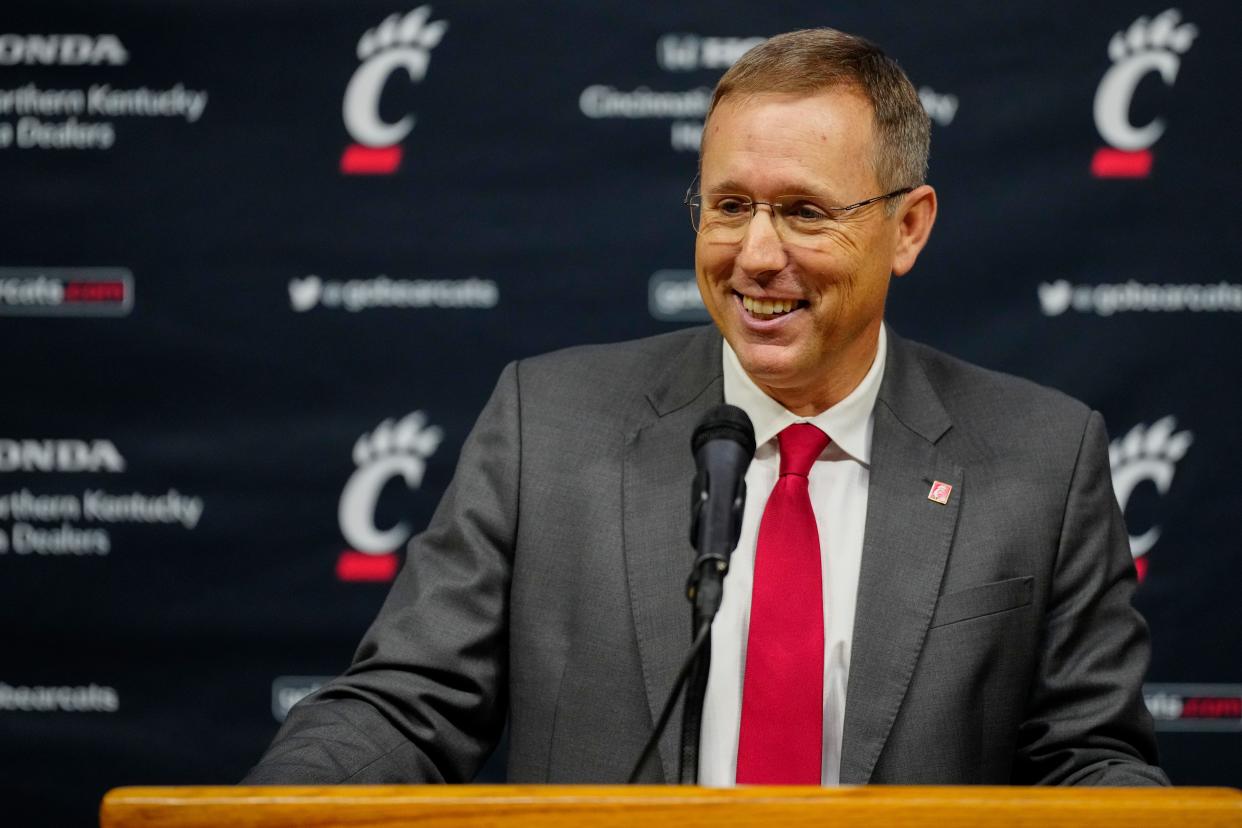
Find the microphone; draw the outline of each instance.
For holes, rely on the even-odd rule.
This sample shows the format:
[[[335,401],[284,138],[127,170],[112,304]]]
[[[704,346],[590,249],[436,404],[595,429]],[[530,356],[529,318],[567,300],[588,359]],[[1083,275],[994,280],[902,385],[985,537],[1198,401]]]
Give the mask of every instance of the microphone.
[[[725,576],[740,533],[746,492],[744,477],[755,451],[754,427],[746,413],[736,406],[722,405],[707,413],[693,432],[691,446],[697,468],[692,489],[690,540],[697,553],[687,585],[687,595],[693,606],[692,643],[658,719],[630,775],[629,782],[635,784],[667,726],[682,688],[686,690],[679,757],[679,782],[696,785],[698,776],[698,750],[703,702],[710,665],[710,633],[712,621],[720,606]]]
[[[754,431],[750,419],[742,409],[726,404],[713,409],[702,419],[692,435],[691,446],[697,469],[692,489],[690,541],[698,553],[687,584],[687,595],[694,605],[695,627],[711,622],[720,606],[723,579],[728,570],[730,558],[739,538],[746,492],[744,478],[755,451]]]

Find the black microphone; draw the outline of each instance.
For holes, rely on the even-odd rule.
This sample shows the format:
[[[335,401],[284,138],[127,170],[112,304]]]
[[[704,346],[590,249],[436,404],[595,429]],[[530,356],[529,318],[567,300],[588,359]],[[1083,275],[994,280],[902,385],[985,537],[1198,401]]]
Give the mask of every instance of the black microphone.
[[[698,750],[703,702],[710,665],[710,628],[721,602],[724,578],[739,537],[745,499],[744,475],[755,453],[755,440],[752,422],[742,409],[724,404],[709,412],[698,424],[690,440],[697,467],[692,490],[690,541],[698,552],[687,585],[687,594],[693,606],[692,645],[652,731],[630,775],[629,783],[637,781],[668,723],[683,686],[686,690],[680,748],[679,781],[683,784],[696,784],[698,775]]]
[[[687,595],[693,606],[692,653],[685,676],[686,690],[680,747],[679,780],[681,784],[697,784],[702,710],[710,666],[710,629],[723,597],[723,580],[728,571],[730,558],[739,538],[746,494],[744,476],[756,450],[753,426],[747,414],[739,408],[725,404],[717,407],[705,416],[693,433],[691,445],[697,468],[692,491],[691,541],[697,553],[687,585]]]
[[[691,445],[697,468],[692,490],[690,540],[698,554],[687,585],[687,593],[695,608],[695,627],[712,620],[720,606],[723,579],[728,570],[730,557],[738,542],[746,493],[744,477],[755,451],[754,431],[750,419],[742,409],[726,404],[713,409],[700,422],[692,436]]]

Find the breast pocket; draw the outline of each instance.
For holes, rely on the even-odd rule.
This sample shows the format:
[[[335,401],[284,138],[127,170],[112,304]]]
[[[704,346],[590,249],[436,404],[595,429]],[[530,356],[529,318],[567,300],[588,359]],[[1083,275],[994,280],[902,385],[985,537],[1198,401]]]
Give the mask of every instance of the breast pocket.
[[[931,622],[933,628],[999,613],[1031,604],[1033,593],[1033,576],[1025,576],[978,585],[950,593],[940,597]]]

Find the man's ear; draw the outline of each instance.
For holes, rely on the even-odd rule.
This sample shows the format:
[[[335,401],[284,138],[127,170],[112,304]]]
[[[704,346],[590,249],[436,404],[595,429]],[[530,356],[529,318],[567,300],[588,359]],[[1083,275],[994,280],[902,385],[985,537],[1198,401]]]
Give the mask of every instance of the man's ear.
[[[935,191],[931,186],[925,184],[916,188],[903,198],[896,219],[897,242],[894,251],[892,271],[895,276],[903,276],[912,269],[919,254],[927,242],[937,213],[937,199]]]

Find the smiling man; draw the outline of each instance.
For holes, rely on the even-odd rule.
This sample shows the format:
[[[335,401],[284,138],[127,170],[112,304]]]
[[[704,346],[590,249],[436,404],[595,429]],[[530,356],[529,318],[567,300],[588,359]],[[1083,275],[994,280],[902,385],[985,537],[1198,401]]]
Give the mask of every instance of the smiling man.
[[[889,137],[878,135],[867,93],[845,78],[830,87],[791,91],[733,90],[738,81],[726,74],[705,130],[701,167],[702,193],[691,198],[698,237],[696,251],[697,274],[704,303],[748,375],[768,394],[796,414],[816,414],[840,401],[861,382],[876,354],[890,276],[908,273],[929,236],[936,211],[935,190],[922,183],[926,156],[926,119],[920,107],[911,129],[921,130],[923,139],[912,147],[918,156],[908,164],[878,164],[877,157],[907,149],[889,146]],[[907,106],[919,107],[913,88],[906,90]]]
[[[754,422],[757,443],[739,541],[713,633],[700,755],[704,783],[1166,784],[1139,689],[1149,656],[1145,625],[1130,604],[1136,578],[1109,478],[1106,435],[1099,414],[1056,392],[958,361],[887,331],[882,320],[890,278],[910,272],[936,220],[936,194],[925,182],[929,124],[912,86],[896,64],[869,42],[829,28],[778,35],[747,53],[719,82],[705,129],[699,178],[688,194],[700,291],[716,327],[547,355],[509,365],[463,449],[456,475],[427,530],[410,542],[406,565],[347,673],[295,707],[250,783],[468,781],[510,722],[509,779],[514,782],[621,782],[640,752],[689,644],[684,579],[694,555],[688,543],[691,432],[705,413],[724,401],[742,407]],[[677,779],[677,720],[641,777],[652,782]]]

